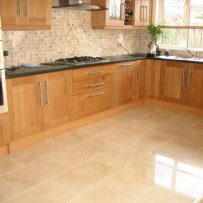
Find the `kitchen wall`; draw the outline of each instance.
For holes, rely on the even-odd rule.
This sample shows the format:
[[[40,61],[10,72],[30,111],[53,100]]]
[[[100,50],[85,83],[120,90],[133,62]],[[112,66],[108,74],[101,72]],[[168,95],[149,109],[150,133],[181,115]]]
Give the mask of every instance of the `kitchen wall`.
[[[148,50],[147,45],[150,40],[150,36],[146,30],[92,30],[91,25],[91,13],[84,11],[73,11],[65,9],[53,9],[52,29],[45,31],[7,31],[3,32],[4,50],[8,50],[10,54],[6,60],[6,65],[15,65],[53,61],[58,58],[67,57],[87,55],[96,56],[108,56],[113,55],[126,54],[126,51],[117,46],[117,41],[120,35],[123,35],[125,47],[132,53],[146,53]]]

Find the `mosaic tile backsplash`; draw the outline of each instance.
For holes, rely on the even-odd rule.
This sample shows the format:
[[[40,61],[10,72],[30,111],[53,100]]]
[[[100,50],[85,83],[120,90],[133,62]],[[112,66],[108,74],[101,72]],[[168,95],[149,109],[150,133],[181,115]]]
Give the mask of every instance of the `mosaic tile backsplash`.
[[[146,53],[148,50],[147,45],[150,40],[150,36],[146,30],[93,30],[91,27],[91,13],[84,11],[76,11],[64,9],[53,9],[53,17],[51,30],[41,31],[7,31],[3,32],[3,36],[4,50],[8,50],[10,54],[6,60],[6,65],[15,65],[46,62],[53,61],[59,58],[65,57],[82,56],[86,55],[97,56],[107,56],[118,55],[128,53],[121,47],[117,46],[117,43],[119,36],[123,35],[124,46],[132,53]]]

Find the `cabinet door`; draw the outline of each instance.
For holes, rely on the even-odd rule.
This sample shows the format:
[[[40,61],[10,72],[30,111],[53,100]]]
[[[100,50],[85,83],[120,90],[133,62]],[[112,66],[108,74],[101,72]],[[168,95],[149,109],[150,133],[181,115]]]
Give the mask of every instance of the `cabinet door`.
[[[0,147],[10,143],[11,137],[10,127],[8,114],[1,114],[0,117]]]
[[[113,108],[114,104],[115,104],[114,100],[115,96],[115,88],[113,87],[109,87],[111,88],[107,88],[91,92],[74,96],[74,109],[75,119],[83,118],[83,117],[98,113],[104,111],[108,109]]]
[[[161,61],[159,60],[147,60],[146,63],[146,76],[145,97],[149,99],[154,99],[159,100],[160,98],[160,81],[161,65]]]
[[[44,26],[46,29],[46,26],[50,26],[51,24],[51,0],[23,0],[24,2],[24,11],[25,19],[26,23],[30,26]]]
[[[0,14],[2,23],[2,27],[3,29],[8,26],[12,26],[19,25],[23,24],[23,0],[0,0]]]
[[[148,26],[150,22],[152,17],[152,12],[151,14],[152,8],[152,1],[150,0],[135,0],[135,26],[142,27]]]
[[[8,91],[8,96],[9,110],[10,120],[12,124],[11,126],[12,132],[12,138],[14,139],[18,139],[38,132],[42,130],[43,129],[42,110],[43,103],[42,102],[42,84],[37,76],[32,76],[30,77],[26,77],[14,79],[11,79],[7,81]]]
[[[146,74],[145,67],[145,61],[140,60],[135,62],[136,68],[134,73],[133,76],[134,83],[133,84],[133,100],[135,100],[144,99],[145,93],[145,78]]]
[[[48,128],[57,125],[69,122],[71,120],[72,116],[72,71],[62,71],[64,72],[59,72],[47,74],[45,77],[46,77],[43,82],[44,96],[44,122],[45,128]]]
[[[132,102],[134,94],[132,93],[134,92],[136,88],[134,87],[135,83],[136,71],[136,65],[133,61],[133,63],[129,62],[129,63],[120,64],[118,65],[117,78],[117,103],[120,105]]]
[[[166,62],[162,62],[161,73],[161,77],[160,94],[161,100],[176,103],[182,103],[183,101],[183,90],[185,79],[185,64],[181,62],[177,62],[165,61]]]
[[[123,0],[107,0],[107,6],[109,9],[107,11],[107,24],[113,26],[124,26],[125,14],[125,1]]]
[[[194,107],[198,107],[203,108],[203,65],[201,64],[187,64],[187,79],[186,84],[187,88],[185,88],[185,100],[184,102],[189,105]]]

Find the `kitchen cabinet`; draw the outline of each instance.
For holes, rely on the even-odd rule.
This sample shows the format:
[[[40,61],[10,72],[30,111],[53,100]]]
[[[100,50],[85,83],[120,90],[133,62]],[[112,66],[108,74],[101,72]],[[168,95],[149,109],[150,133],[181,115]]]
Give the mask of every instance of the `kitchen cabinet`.
[[[196,64],[188,63],[187,65],[186,63],[187,74],[185,78],[185,85],[184,92],[185,96],[184,98],[185,104],[189,105],[190,106],[199,108],[203,108],[203,65],[201,64]]]
[[[42,131],[47,128],[67,122],[71,120],[71,115],[72,89],[71,85],[72,71],[64,71],[64,72],[39,75],[13,79],[7,81],[8,90],[9,110],[10,120],[12,124],[12,137],[14,140]]]
[[[35,30],[46,29],[50,29],[51,23],[51,0],[9,0],[11,1],[0,0],[0,10],[3,30]]]
[[[31,76],[29,77],[20,78],[9,80],[7,80],[8,100],[9,116],[10,116],[12,135],[12,139],[17,139],[42,131],[43,127],[42,102],[42,85],[40,82],[40,76]]]
[[[0,147],[6,145],[8,145],[10,143],[11,137],[10,127],[8,113],[4,113],[6,114],[1,114],[0,117]]]
[[[169,102],[176,103],[180,104],[184,102],[184,93],[183,89],[185,84],[186,71],[185,67],[185,63],[179,62],[181,63],[170,61],[163,61],[161,65],[161,73],[160,78],[161,76],[160,87],[160,100]]]
[[[160,82],[161,76],[160,78],[161,70],[161,61],[159,60],[147,60],[146,63],[146,76],[145,97],[148,99],[152,99],[159,100],[160,98]]]
[[[101,112],[105,110],[113,108],[115,105],[115,77],[116,67],[113,63],[113,65],[106,65],[80,69],[76,70],[73,70],[73,103],[74,115],[74,119],[78,119]]]
[[[144,97],[144,80],[145,76],[144,71],[144,63],[141,61],[138,61],[134,62],[122,63],[118,65],[117,74],[117,101],[118,105],[121,105],[129,103],[142,98]]]
[[[47,74],[45,75],[43,83],[44,83],[44,94],[45,92],[44,99],[44,122],[44,127],[47,128],[58,125],[70,122],[72,119],[72,74],[69,70],[65,72],[59,72]]]
[[[149,25],[152,20],[153,3],[153,0],[135,0],[135,26],[140,27],[147,27]]]
[[[74,96],[74,105],[75,119],[78,119],[91,115],[107,110],[113,108],[114,104],[115,90],[114,86],[109,88],[101,89],[96,91],[88,92],[89,93],[79,94]]]
[[[92,0],[92,3],[95,4],[108,8],[108,10],[93,12],[92,13],[92,27],[96,29],[135,29],[148,26],[149,24],[152,20],[153,0],[116,0],[118,1],[112,0]]]

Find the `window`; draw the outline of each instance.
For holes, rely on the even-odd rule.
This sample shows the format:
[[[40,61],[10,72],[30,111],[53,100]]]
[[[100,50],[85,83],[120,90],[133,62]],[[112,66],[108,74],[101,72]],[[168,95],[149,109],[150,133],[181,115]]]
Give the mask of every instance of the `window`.
[[[203,1],[197,0],[157,0],[157,14],[158,12],[157,19],[157,23],[162,25],[164,30],[160,43],[162,47],[181,48],[186,48],[186,47],[190,48],[203,49]]]

